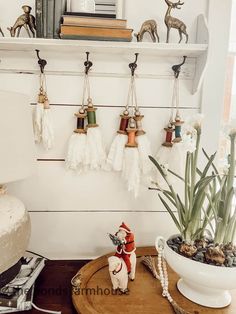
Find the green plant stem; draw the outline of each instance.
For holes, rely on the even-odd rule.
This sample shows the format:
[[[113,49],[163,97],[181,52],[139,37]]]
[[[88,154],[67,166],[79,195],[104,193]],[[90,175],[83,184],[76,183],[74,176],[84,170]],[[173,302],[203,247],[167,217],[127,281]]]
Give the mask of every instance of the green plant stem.
[[[227,192],[228,192],[232,189],[234,181],[235,171],[235,141],[236,135],[234,134],[235,135],[230,135],[230,163],[229,174],[227,188]]]
[[[199,127],[197,130],[196,149],[194,153],[191,153],[190,158],[190,164],[191,174],[190,187],[189,206],[189,214],[191,218],[192,216],[193,205],[194,197],[194,188],[196,184],[197,165],[199,150],[201,133],[201,129]],[[198,228],[199,227],[199,223],[196,224],[194,229]],[[200,223],[200,217],[197,218],[199,218],[198,220]],[[195,233],[195,229],[194,231],[193,229],[193,233]],[[194,225],[190,223],[190,225]]]

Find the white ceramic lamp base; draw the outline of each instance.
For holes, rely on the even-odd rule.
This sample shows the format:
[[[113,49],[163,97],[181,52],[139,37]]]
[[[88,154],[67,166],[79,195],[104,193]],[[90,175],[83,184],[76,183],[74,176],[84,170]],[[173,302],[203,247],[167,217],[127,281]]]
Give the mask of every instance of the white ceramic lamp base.
[[[0,274],[4,272],[17,263],[24,254],[27,248],[29,240],[31,228],[30,223],[30,218],[28,213],[23,203],[12,195],[4,194],[0,196],[0,252],[1,256],[0,263]]]
[[[220,308],[228,306],[231,302],[231,297],[230,293],[226,290],[220,290],[209,288],[202,286],[198,285],[194,285],[193,283],[188,281],[181,278],[177,283],[177,287],[181,294],[185,296],[188,299],[194,302],[203,306],[214,308]]]

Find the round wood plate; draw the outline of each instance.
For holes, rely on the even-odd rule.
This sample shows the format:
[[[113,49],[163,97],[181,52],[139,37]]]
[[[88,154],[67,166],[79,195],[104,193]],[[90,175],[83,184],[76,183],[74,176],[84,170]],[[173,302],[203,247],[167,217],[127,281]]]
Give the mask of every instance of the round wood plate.
[[[115,253],[114,252],[103,256],[85,265],[77,274],[74,278],[80,281],[80,290],[72,292],[72,298],[74,306],[78,313],[83,314],[114,314],[118,313],[133,314],[170,314],[174,313],[171,306],[167,300],[162,297],[162,290],[160,284],[145,267],[141,262],[141,257],[147,255],[158,256],[154,247],[144,247],[136,249],[137,259],[136,278],[134,282],[129,281],[129,292],[127,295],[113,294],[108,267],[107,258]],[[236,314],[236,290],[232,294],[233,299],[232,303],[229,307],[222,309],[212,309],[200,306],[188,300],[179,293],[176,287],[178,276],[168,267],[169,281],[169,291],[173,298],[182,308],[191,313],[196,314]]]

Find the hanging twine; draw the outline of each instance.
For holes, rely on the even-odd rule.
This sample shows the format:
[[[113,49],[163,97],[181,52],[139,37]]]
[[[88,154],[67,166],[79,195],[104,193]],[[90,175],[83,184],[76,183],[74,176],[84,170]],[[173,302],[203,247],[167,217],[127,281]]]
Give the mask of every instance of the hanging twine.
[[[173,124],[175,120],[174,113],[175,108],[176,110],[176,116],[179,116],[179,83],[178,78],[174,77],[174,82],[172,98],[171,107],[171,113],[169,121],[169,124]]]
[[[181,120],[179,108],[179,80],[176,76],[174,79],[174,86],[173,91],[172,104],[171,117],[170,119],[168,128],[170,129],[170,125],[174,126],[175,136],[175,140],[174,138],[173,142],[179,142],[182,140],[181,135],[181,127],[184,122],[182,121]],[[174,117],[174,107],[176,110],[175,119]]]
[[[129,123],[130,115],[129,109],[129,105],[131,94],[132,85],[132,81],[130,79],[130,83],[128,93],[127,100],[126,104],[125,109],[121,115],[120,116],[121,120],[120,121],[119,130],[116,132],[119,134],[127,135],[127,131],[126,131],[128,127]]]
[[[136,83],[134,78],[133,80],[133,101],[135,109],[135,118],[134,118],[136,122],[137,128],[136,136],[144,135],[146,133],[143,129],[142,124],[142,120],[144,117],[144,115],[141,115],[138,105],[137,100]]]
[[[84,81],[84,85],[83,92],[81,110],[80,108],[81,113],[84,113],[86,110],[88,123],[87,128],[94,127],[98,127],[98,125],[96,122],[96,112],[97,108],[94,108],[92,101],[92,99],[90,96],[90,88],[89,77],[87,73],[85,73]],[[86,109],[85,106],[85,99],[87,95],[87,100]]]
[[[135,115],[136,110],[137,106],[136,98],[135,93],[134,80],[134,76],[131,76],[127,102],[126,109],[128,111],[130,107],[131,115],[131,116],[129,119],[128,126],[126,129],[126,131],[128,135],[128,143],[124,146],[129,147],[137,147],[138,145],[136,141],[135,140],[136,133],[138,130],[136,126]],[[130,105],[131,102],[131,107]]]
[[[87,115],[84,108],[85,106],[85,98],[86,92],[88,89],[88,94],[90,94],[90,89],[88,79],[86,74],[85,73],[84,82],[82,98],[82,103],[79,110],[75,115],[77,118],[77,128],[73,131],[76,133],[86,133],[85,124],[85,119],[87,116]]]
[[[44,109],[50,109],[50,107],[47,95],[47,88],[46,77],[45,73],[40,73],[39,80],[40,86],[40,90],[38,100],[39,103],[43,103],[44,105]]]
[[[145,134],[145,132],[142,127],[142,122],[141,122],[144,116],[142,115],[141,114],[138,105],[137,98],[136,85],[135,80],[135,76],[131,76],[129,89],[128,96],[126,109],[130,108],[129,107],[130,102],[131,104],[131,117],[135,120],[137,129],[136,134],[136,136],[143,135]]]

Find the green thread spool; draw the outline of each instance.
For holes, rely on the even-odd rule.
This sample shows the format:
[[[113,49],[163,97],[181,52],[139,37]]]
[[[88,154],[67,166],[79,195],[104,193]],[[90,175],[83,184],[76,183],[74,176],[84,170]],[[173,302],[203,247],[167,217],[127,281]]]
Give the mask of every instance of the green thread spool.
[[[96,127],[99,125],[96,122],[96,112],[94,112],[98,109],[92,107],[91,109],[90,107],[86,109],[87,113],[88,124],[87,127]]]

